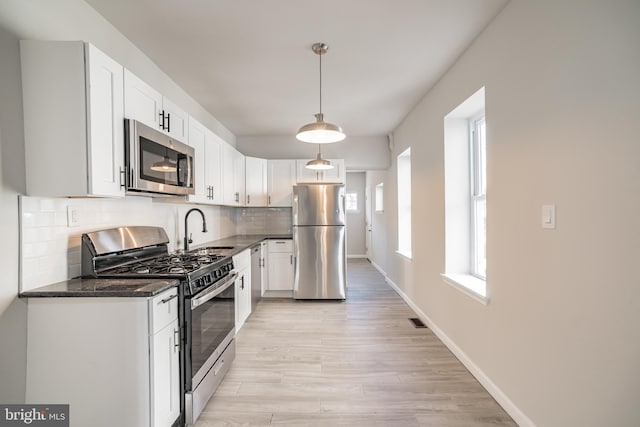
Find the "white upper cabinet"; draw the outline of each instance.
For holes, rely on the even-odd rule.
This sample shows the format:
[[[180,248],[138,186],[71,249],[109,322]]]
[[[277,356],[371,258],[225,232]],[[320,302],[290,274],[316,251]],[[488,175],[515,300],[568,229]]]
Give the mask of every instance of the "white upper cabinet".
[[[316,171],[308,169],[306,167],[307,162],[312,159],[301,159],[296,161],[296,167],[297,171],[296,175],[298,183],[311,183],[315,182],[334,183],[345,183],[345,172],[344,159],[327,159],[334,165],[333,169],[322,171]]]
[[[295,160],[281,160],[268,160],[267,165],[268,173],[267,177],[268,197],[268,207],[292,207],[292,189],[296,182]]]
[[[124,110],[125,117],[137,120],[151,127],[155,128],[172,137],[186,143],[188,142],[188,114],[172,102],[128,70],[124,70]]]
[[[193,147],[195,151],[195,175],[194,179],[195,187],[195,195],[188,195],[188,201],[193,203],[214,204],[222,204],[221,168],[220,139],[203,125],[191,117],[189,117],[189,145]]]
[[[20,41],[23,96],[27,195],[58,197],[68,196],[124,196],[124,186],[123,67],[92,45],[79,41]]]
[[[222,175],[223,204],[230,206],[244,206],[245,196],[245,156],[233,147],[226,143],[222,143],[221,148],[222,166],[221,164]]]
[[[245,175],[246,201],[245,205],[248,207],[267,207],[267,160],[253,157],[246,156],[245,159]]]
[[[222,180],[222,161],[221,146],[226,143],[219,137],[209,130],[207,129],[205,141],[206,164],[205,175],[207,195],[212,204],[222,204],[223,199]]]
[[[191,117],[189,120],[188,145],[194,148],[194,186],[195,194],[187,196],[190,202],[201,203],[207,203],[209,194],[205,177],[206,169],[206,135],[207,129],[201,124]]]

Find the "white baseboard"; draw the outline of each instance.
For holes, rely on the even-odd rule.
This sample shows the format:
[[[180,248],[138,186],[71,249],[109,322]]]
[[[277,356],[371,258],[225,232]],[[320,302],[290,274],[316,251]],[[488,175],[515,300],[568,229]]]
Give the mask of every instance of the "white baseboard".
[[[347,257],[349,259],[353,258],[358,259],[366,258],[366,255],[364,254],[348,254]]]
[[[374,268],[376,268],[381,275],[383,275],[383,276],[388,283],[388,278],[385,271],[377,264],[372,260],[370,260],[371,263]]]
[[[526,416],[508,397],[449,337],[423,312],[413,302],[386,274],[379,266],[372,262],[372,265],[384,276],[385,280],[401,297],[418,316],[462,363],[519,426],[524,427],[535,427],[533,421]]]

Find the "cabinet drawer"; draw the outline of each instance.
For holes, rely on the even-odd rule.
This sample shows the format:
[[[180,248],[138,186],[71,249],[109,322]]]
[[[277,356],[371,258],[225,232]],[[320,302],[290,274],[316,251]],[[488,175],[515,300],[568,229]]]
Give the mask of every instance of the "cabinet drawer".
[[[292,244],[292,239],[276,239],[278,240],[272,239],[274,240],[268,240],[268,253],[275,252],[282,252],[291,253],[293,249]]]
[[[178,288],[173,288],[166,291],[150,300],[150,333],[154,334],[170,323],[178,318]]]

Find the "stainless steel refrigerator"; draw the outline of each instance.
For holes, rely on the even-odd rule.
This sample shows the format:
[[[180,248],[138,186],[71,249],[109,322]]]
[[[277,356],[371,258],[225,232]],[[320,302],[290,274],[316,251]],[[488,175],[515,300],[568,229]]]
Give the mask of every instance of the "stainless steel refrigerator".
[[[294,287],[293,298],[298,299],[346,299],[346,256],[345,233],[345,188],[343,184],[301,184],[293,186],[293,216],[292,220],[294,252]]]

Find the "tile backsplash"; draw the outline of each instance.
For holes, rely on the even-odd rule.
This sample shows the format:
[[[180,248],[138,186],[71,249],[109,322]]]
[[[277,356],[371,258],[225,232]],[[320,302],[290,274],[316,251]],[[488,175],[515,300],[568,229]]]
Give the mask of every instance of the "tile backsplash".
[[[236,211],[237,234],[262,234],[266,233],[273,234],[290,234],[292,230],[291,228],[292,220],[292,212],[291,208],[237,208]]]
[[[199,215],[190,215],[189,220],[189,229],[195,245],[237,234],[261,234],[266,233],[279,234],[291,232],[291,208],[235,208],[219,206],[193,205],[143,197],[127,197],[122,199],[60,198],[45,198],[20,196],[20,250],[21,292],[76,277],[80,276],[81,236],[85,232],[120,226],[147,225],[163,227],[170,238],[169,251],[181,248],[184,234],[184,217],[189,208],[198,207],[206,214],[208,232],[202,234]]]

